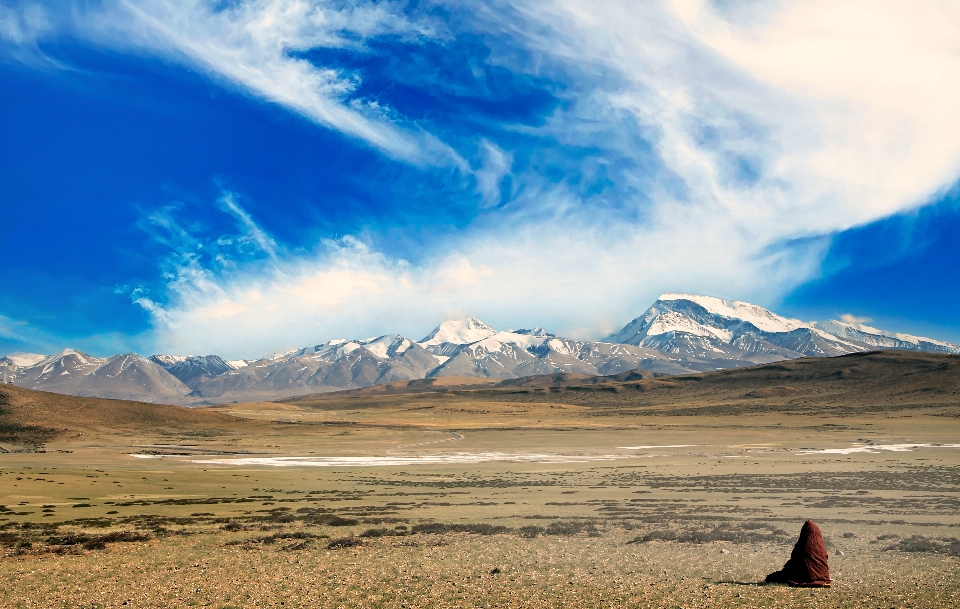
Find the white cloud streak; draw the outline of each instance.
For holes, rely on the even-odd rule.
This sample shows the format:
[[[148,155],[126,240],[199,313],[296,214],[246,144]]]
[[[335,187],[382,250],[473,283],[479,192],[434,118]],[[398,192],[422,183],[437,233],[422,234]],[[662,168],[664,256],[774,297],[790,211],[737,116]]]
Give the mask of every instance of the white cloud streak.
[[[277,261],[277,244],[274,239],[267,234],[262,228],[253,221],[248,212],[241,207],[235,200],[236,196],[234,193],[226,192],[220,200],[221,204],[240,222],[247,238],[254,243],[273,260]]]
[[[47,12],[40,4],[28,3],[18,8],[0,6],[0,40],[19,45],[29,44],[35,42],[37,38],[50,29],[51,25]]]
[[[419,165],[451,165],[466,169],[466,164],[455,151],[431,134],[405,122],[379,103],[352,96],[357,86],[354,75],[316,65],[301,55],[317,48],[358,48],[369,37],[387,34],[411,37],[428,36],[433,32],[429,23],[414,23],[404,17],[393,2],[357,2],[352,4],[327,0],[252,0],[245,2],[218,3],[207,0],[108,0],[103,7],[84,13],[79,23],[82,34],[102,44],[119,45],[160,55],[172,61],[186,63],[237,86],[255,96],[290,109],[315,122],[362,141],[395,158]]]
[[[952,117],[960,96],[960,49],[951,33],[960,29],[960,16],[954,2],[927,2],[922,9],[896,1],[799,2],[769,5],[746,23],[729,22],[708,1],[692,0],[650,2],[563,0],[535,0],[519,3],[531,20],[551,27],[530,35],[530,45],[584,70],[600,65],[622,79],[593,94],[595,116],[619,111],[630,113],[650,136],[667,168],[682,176],[698,206],[722,208],[748,227],[754,225],[773,237],[811,235],[849,228],[920,204],[960,174],[960,122]],[[730,179],[731,159],[751,160],[759,168],[758,180],[744,184]],[[677,213],[670,203],[660,206],[661,214]]]

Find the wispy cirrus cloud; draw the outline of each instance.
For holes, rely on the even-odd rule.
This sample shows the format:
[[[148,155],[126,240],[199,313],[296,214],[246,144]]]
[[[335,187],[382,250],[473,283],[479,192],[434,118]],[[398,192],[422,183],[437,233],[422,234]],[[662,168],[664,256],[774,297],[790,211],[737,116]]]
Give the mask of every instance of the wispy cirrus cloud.
[[[342,48],[362,50],[366,39],[385,35],[414,38],[434,35],[435,25],[428,20],[412,20],[403,15],[403,3],[364,1],[343,3],[330,0],[255,0],[228,3],[205,0],[111,0],[82,12],[78,25],[80,34],[98,42],[156,54],[172,61],[188,64],[255,96],[286,107],[315,122],[362,141],[391,156],[414,164],[468,167],[456,152],[437,137],[399,116],[381,101],[355,97],[358,76],[312,62],[302,55],[317,48]]]
[[[0,6],[0,40],[19,45],[33,43],[38,37],[51,28],[50,20],[47,12],[42,5],[34,3],[24,3],[17,6]]]
[[[781,235],[824,233],[867,222],[922,203],[953,180],[960,171],[960,124],[949,117],[960,97],[960,55],[951,34],[960,23],[960,14],[951,2],[933,2],[919,12],[899,2],[824,2],[817,0],[786,4],[746,3],[753,11],[719,10],[717,4],[701,0],[596,3],[577,0],[530,0],[509,3],[523,13],[527,44],[541,54],[555,58],[569,70],[604,75],[598,79],[584,78],[579,109],[558,127],[575,129],[588,118],[602,125],[622,125],[624,115],[636,120],[636,128],[656,149],[663,168],[676,174],[689,191],[676,199],[684,205],[715,206],[747,225],[758,224]],[[492,20],[487,26],[497,30],[515,26]],[[673,202],[661,196],[663,212],[671,213]]]

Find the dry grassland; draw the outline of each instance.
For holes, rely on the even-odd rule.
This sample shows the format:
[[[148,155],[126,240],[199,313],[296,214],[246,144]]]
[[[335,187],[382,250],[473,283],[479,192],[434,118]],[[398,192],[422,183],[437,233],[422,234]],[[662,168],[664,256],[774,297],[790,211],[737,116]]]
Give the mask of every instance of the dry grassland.
[[[0,456],[0,607],[24,607],[952,607],[960,604],[960,446],[959,407],[935,385],[931,400],[899,400],[903,387],[885,397],[814,404],[808,387],[799,394],[781,389],[772,397],[718,394],[713,398],[670,395],[651,405],[623,399],[645,391],[622,388],[603,403],[601,393],[556,392],[587,397],[549,401],[550,392],[499,394],[489,391],[335,398],[238,405],[196,411],[44,394],[2,386]],[[834,586],[820,591],[755,584],[784,563],[805,518],[817,520],[827,540]],[[330,458],[394,459],[389,466],[347,466]],[[303,458],[292,466],[265,465],[287,457]]]

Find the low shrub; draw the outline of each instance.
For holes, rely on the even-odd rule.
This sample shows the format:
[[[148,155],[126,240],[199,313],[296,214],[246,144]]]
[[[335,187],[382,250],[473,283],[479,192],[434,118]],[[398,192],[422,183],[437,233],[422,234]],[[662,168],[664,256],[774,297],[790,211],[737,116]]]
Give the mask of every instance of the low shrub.
[[[509,527],[501,525],[493,525],[484,523],[468,524],[460,524],[426,523],[412,526],[411,533],[416,534],[432,534],[455,533],[459,532],[483,535],[490,535],[508,533],[512,531]]]
[[[355,519],[341,517],[334,514],[313,514],[303,518],[305,522],[309,522],[310,524],[330,526],[338,527],[339,526],[355,526],[359,524],[359,521]]]
[[[894,543],[883,548],[885,551],[896,551],[914,553],[930,553],[943,554],[953,556],[960,556],[960,539],[953,537],[930,538],[919,535],[914,535],[907,538],[901,539]]]
[[[363,546],[363,540],[357,537],[349,536],[351,537],[344,537],[333,539],[327,544],[326,548],[330,550],[335,550],[359,546]]]
[[[789,534],[784,530],[766,525],[759,527],[746,527],[739,525],[726,527],[721,525],[711,528],[693,528],[682,530],[666,529],[650,531],[643,535],[636,537],[628,543],[644,543],[654,541],[672,541],[682,543],[693,543],[700,544],[718,541],[723,541],[737,543],[752,543],[772,541],[782,541],[789,538]]]
[[[392,536],[404,536],[408,534],[405,530],[382,528],[370,528],[361,533],[359,537],[368,538],[372,538]]]
[[[118,531],[92,537],[82,544],[87,549],[104,549],[107,543],[126,542],[136,542],[149,540],[149,536],[141,533],[126,531]]]

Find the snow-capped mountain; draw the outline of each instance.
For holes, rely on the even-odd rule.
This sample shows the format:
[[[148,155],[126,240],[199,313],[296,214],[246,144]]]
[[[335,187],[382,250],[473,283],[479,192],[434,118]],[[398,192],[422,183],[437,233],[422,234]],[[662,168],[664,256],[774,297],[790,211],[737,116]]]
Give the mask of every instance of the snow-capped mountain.
[[[960,347],[932,339],[887,333],[872,328],[833,321],[808,323],[779,316],[759,306],[739,301],[728,301],[708,296],[666,293],[662,295],[642,316],[633,320],[618,332],[606,337],[604,341],[638,345],[687,358],[713,361],[715,369],[763,363],[806,356],[832,356],[883,348],[908,349],[960,353]]]
[[[498,331],[474,317],[445,321],[419,342],[394,334],[358,340],[338,339],[253,360],[224,360],[218,356],[153,355],[149,360],[133,353],[101,359],[68,349],[52,356],[18,353],[0,359],[1,380],[30,388],[80,395],[187,404],[269,399],[431,377],[476,376],[504,379],[566,372],[594,375],[611,375],[638,369],[669,374],[711,371],[809,356],[831,356],[878,349],[905,349],[960,354],[960,346],[933,339],[883,331],[864,325],[838,321],[808,322],[783,317],[757,305],[707,296],[669,293],[661,296],[648,310],[615,333],[596,343],[559,337],[541,328]]]
[[[151,360],[158,364],[190,388],[194,388],[205,379],[214,377],[235,369],[217,355],[199,356],[176,356],[159,354],[151,356]]]
[[[508,378],[557,372],[576,372],[588,374],[613,374],[639,368],[652,368],[662,372],[681,373],[689,371],[669,358],[642,347],[573,341],[557,337],[541,329],[498,332],[477,318],[445,321],[419,343],[395,334],[353,341],[340,339],[271,356],[197,383],[191,396],[199,399],[222,402],[237,399],[268,399],[317,392],[359,388],[375,384],[443,376],[476,376]]]
[[[578,341],[557,337],[539,328],[535,329],[499,332],[477,341],[445,348],[444,353],[449,354],[437,368],[429,373],[430,377],[453,376],[478,376],[498,378],[508,378],[562,372],[571,372],[595,375],[608,375],[639,368],[676,373],[686,371],[669,358],[645,348],[626,345]]]
[[[136,354],[122,354],[107,358],[98,358],[70,349],[65,349],[34,364],[15,368],[12,375],[6,382],[34,389],[74,395],[143,401],[180,403],[189,389],[155,362]]]
[[[339,339],[262,359],[199,382],[191,394],[193,398],[214,401],[230,401],[236,399],[267,399],[327,391],[359,388],[381,383],[422,378],[439,365],[439,359],[411,340],[398,335],[386,335],[378,337],[354,341]]]
[[[815,323],[815,327],[834,335],[846,338],[868,345],[873,348],[888,349],[903,349],[956,354],[960,353],[960,346],[939,340],[900,333],[889,332],[861,324],[854,324],[833,320]]]
[[[418,343],[421,347],[442,358],[441,363],[443,362],[462,345],[471,344],[497,334],[498,332],[475,317],[458,320],[448,320],[443,322],[429,334]]]

